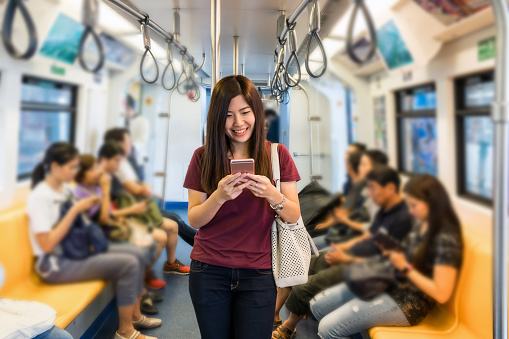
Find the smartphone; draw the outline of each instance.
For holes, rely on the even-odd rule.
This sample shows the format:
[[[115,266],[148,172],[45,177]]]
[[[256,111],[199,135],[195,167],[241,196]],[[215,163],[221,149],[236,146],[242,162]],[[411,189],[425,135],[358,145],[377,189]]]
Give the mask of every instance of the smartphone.
[[[380,244],[381,245],[387,250],[401,251],[403,253],[404,249],[400,242],[388,234],[386,233],[385,229],[376,233],[374,237],[375,242]]]
[[[231,160],[231,174],[242,173],[246,173],[255,174],[255,172],[254,159],[243,159],[239,160]]]

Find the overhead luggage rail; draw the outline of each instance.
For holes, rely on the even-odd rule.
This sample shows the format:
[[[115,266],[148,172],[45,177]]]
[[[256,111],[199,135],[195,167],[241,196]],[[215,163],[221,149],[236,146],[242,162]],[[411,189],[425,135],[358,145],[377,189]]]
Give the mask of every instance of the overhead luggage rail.
[[[176,48],[182,53],[184,53],[185,57],[194,65],[194,58],[189,52],[186,47],[174,38],[173,34],[167,32],[155,22],[149,18],[147,14],[141,12],[137,9],[134,8],[124,1],[118,0],[104,0],[122,10],[140,22],[144,22],[147,27],[151,29],[156,33],[163,37],[165,40],[170,42]],[[197,66],[196,71],[201,68]]]
[[[318,0],[303,0],[298,6],[288,20],[283,13],[278,19],[278,28],[277,37],[278,43],[275,53],[276,70],[271,85],[272,92],[277,101],[284,104],[289,97],[286,92],[292,87],[297,86],[301,79],[301,74],[300,65],[297,55],[297,39],[295,31],[295,26],[298,19],[306,8],[309,7],[309,15],[308,19],[309,33],[309,39],[306,40],[305,67],[308,74],[314,78],[319,78],[324,74],[327,68],[327,56],[320,37],[318,33],[320,29],[320,12]],[[323,66],[319,74],[314,74],[309,65],[310,61],[311,45],[313,39],[315,39],[320,49]],[[296,79],[288,74],[288,69],[293,61],[297,66],[297,72]],[[287,42],[290,53],[289,59],[285,62],[286,56],[285,50]],[[289,37],[287,40],[287,33]]]

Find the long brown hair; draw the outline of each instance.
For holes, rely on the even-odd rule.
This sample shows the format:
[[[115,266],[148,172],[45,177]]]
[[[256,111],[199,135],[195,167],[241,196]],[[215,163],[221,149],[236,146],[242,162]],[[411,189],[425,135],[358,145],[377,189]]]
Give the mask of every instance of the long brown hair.
[[[429,211],[427,220],[428,224],[428,229],[424,240],[416,251],[412,261],[415,267],[420,270],[432,269],[428,265],[427,260],[429,257],[428,253],[435,238],[443,229],[457,233],[462,242],[460,222],[455,211],[445,188],[438,179],[428,174],[421,174],[413,177],[408,181],[404,188],[404,192],[408,195],[426,203]]]
[[[231,100],[239,95],[243,96],[255,115],[255,123],[253,132],[248,142],[249,156],[255,160],[255,173],[258,175],[263,175],[271,179],[271,168],[268,153],[265,142],[265,126],[264,128],[265,114],[263,104],[259,95],[254,85],[248,78],[241,75],[236,75],[223,78],[217,83],[212,92],[209,110],[207,120],[207,134],[204,152],[201,159],[201,184],[204,190],[210,194],[215,191],[220,180],[230,173],[228,157],[228,152],[233,153],[232,145],[226,133],[225,127],[226,123],[228,110]]]

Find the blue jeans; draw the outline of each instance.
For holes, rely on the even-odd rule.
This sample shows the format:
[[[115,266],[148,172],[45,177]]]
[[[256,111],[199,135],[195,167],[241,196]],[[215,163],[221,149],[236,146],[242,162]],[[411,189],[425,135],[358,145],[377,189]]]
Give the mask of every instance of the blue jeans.
[[[226,339],[230,338],[255,339],[267,339],[271,338],[277,292],[271,269],[256,270],[252,269],[234,269],[206,264],[192,259],[189,281],[189,289],[196,315],[202,339]]]
[[[406,317],[395,301],[387,294],[383,293],[370,301],[364,301],[358,298],[350,291],[345,283],[344,283],[328,289],[314,297],[310,303],[312,312],[315,317],[319,322],[318,334],[323,339],[348,339],[352,335],[375,326],[410,326]]]
[[[313,240],[318,250],[319,251],[320,251],[330,246],[326,241],[325,239],[327,235],[325,235],[327,234],[323,235],[313,238]]]
[[[73,339],[73,337],[66,331],[62,329],[55,326],[53,328],[33,338],[36,339]]]

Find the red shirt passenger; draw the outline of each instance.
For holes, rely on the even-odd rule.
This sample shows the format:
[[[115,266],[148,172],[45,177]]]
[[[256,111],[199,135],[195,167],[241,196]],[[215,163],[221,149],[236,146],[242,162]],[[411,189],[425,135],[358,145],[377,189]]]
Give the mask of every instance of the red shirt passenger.
[[[281,194],[272,182],[270,154],[270,142],[265,140],[263,103],[256,89],[250,80],[243,76],[238,75],[224,78],[216,84],[212,94],[207,123],[207,143],[195,151],[190,164],[184,185],[189,191],[189,207],[188,214],[190,226],[199,229],[191,255],[192,260],[189,287],[202,338],[270,338],[276,301],[276,288],[272,274],[271,263],[270,229],[276,213],[288,222],[297,222],[300,215],[296,182],[300,177],[288,151],[282,144],[278,146],[281,171]],[[255,174],[230,174],[230,160],[254,159]]]

